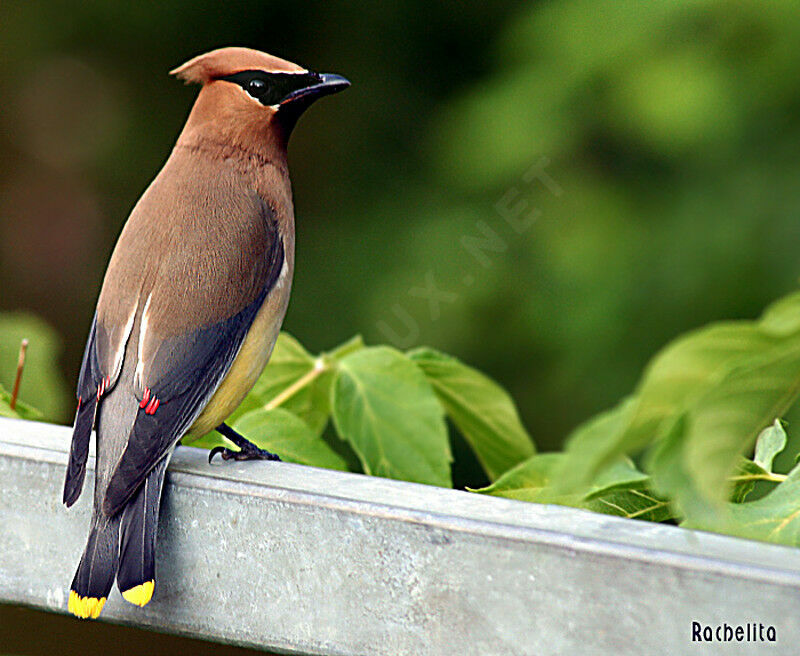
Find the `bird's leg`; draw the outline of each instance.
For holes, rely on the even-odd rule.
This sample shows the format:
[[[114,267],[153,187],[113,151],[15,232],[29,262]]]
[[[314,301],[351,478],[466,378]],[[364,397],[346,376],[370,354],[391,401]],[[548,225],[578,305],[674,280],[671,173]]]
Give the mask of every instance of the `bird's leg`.
[[[278,455],[262,449],[249,441],[223,422],[215,429],[221,434],[239,447],[240,451],[234,451],[225,447],[218,446],[212,449],[209,454],[209,464],[215,455],[219,453],[224,460],[260,460],[281,461]]]

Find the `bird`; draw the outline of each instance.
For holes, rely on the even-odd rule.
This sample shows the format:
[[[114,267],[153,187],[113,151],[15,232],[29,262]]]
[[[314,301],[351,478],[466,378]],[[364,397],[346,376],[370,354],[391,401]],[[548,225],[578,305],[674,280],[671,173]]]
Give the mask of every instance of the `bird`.
[[[95,486],[89,535],[68,595],[68,611],[81,618],[98,618],[115,580],[125,601],[143,607],[154,595],[156,533],[161,493],[169,460],[180,440],[199,437],[216,429],[240,449],[216,448],[225,460],[280,459],[277,455],[257,447],[224,423],[253,386],[268,361],[287,309],[294,267],[295,234],[293,201],[287,162],[287,143],[300,115],[319,98],[342,90],[351,84],[341,75],[316,73],[284,59],[250,48],[225,47],[197,56],[170,72],[185,82],[202,86],[168,159],[133,208],[119,236],[104,277],[78,376],[77,405],[62,501],[70,508],[80,496],[84,483],[91,433],[96,435]]]

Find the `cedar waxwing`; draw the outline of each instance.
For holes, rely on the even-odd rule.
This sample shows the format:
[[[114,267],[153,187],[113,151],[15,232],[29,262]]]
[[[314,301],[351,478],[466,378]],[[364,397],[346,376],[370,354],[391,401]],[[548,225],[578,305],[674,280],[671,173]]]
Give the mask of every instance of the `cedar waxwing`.
[[[153,595],[155,576],[154,556],[160,497],[168,460],[183,435],[198,437],[216,428],[240,448],[239,452],[221,448],[223,459],[279,459],[259,449],[223,423],[248,393],[268,361],[287,308],[294,264],[294,216],[287,162],[287,142],[298,116],[318,98],[346,88],[350,83],[340,76],[313,73],[295,64],[255,50],[230,47],[200,55],[171,72],[185,81],[203,84],[186,123],[166,163],[135,206],[122,231],[108,265],[82,363],[77,389],[78,403],[63,498],[68,507],[81,495],[92,428],[97,426],[94,507],[89,536],[69,594],[68,611],[83,618],[99,616],[115,578],[125,600],[143,607]]]

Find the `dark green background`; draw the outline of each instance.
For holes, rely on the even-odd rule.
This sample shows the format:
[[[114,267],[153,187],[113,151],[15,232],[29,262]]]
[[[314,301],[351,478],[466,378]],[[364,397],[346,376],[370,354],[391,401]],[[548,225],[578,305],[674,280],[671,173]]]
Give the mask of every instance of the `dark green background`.
[[[800,220],[800,5],[792,1],[667,1],[595,0],[422,2],[122,2],[104,0],[70,3],[5,0],[0,9],[0,310],[28,310],[44,317],[63,337],[62,371],[72,386],[105,264],[129,209],[166,158],[197,91],[166,76],[167,70],[212,47],[235,44],[260,48],[318,70],[345,74],[354,84],[346,93],[320,102],[301,120],[290,147],[298,224],[297,273],[286,327],[312,350],[326,349],[360,331],[369,343],[430,344],[483,369],[511,391],[539,448],[556,448],[571,427],[630,392],[646,360],[667,340],[688,329],[721,318],[754,317],[766,303],[797,287]],[[503,209],[522,201],[539,218],[519,232],[505,220]],[[543,161],[552,180],[524,179],[532,166]],[[5,385],[15,353],[0,353]],[[425,296],[432,285],[445,294],[438,305]],[[474,253],[475,238],[483,235],[491,247]],[[45,406],[31,389],[24,400]],[[64,408],[50,417],[70,421]]]

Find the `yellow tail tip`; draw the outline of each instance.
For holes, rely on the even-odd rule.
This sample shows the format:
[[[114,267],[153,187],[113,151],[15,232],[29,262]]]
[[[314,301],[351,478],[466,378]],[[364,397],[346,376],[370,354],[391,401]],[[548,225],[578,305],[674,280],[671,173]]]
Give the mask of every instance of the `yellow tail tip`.
[[[106,598],[83,597],[73,590],[69,593],[68,608],[69,612],[78,617],[84,619],[90,618],[94,619],[99,616],[106,601]]]
[[[154,581],[151,580],[134,587],[121,593],[125,600],[141,607],[145,606],[150,600],[153,594],[154,588]]]

